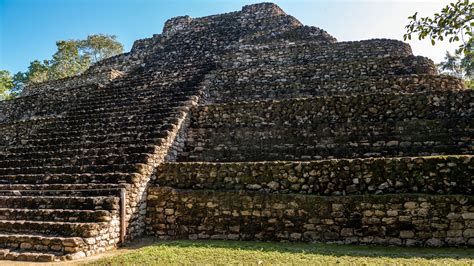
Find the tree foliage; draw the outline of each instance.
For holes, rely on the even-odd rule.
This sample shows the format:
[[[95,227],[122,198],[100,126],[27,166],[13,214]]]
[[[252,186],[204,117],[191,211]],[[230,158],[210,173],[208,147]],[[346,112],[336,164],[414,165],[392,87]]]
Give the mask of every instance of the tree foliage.
[[[53,56],[53,58],[49,61],[48,80],[54,80],[73,76],[78,75],[85,71],[90,65],[90,61],[88,57],[81,55],[80,48],[80,41],[72,40],[65,41],[59,41],[56,43],[57,47],[57,52]]]
[[[81,74],[93,64],[99,61],[123,52],[123,48],[122,44],[118,42],[116,36],[101,34],[89,35],[85,40],[61,40],[56,42],[57,50],[53,55],[51,59],[42,61],[36,60],[32,61],[29,66],[27,71],[23,72],[19,72],[12,76],[7,70],[0,71],[0,95],[14,96],[20,92],[24,86],[41,82],[69,77]]]
[[[25,80],[29,83],[36,83],[43,82],[49,80],[49,72],[50,70],[49,61],[45,60],[42,62],[38,61],[40,60],[35,60],[30,63],[30,64],[27,72],[23,73],[24,77],[24,81]],[[17,75],[22,75],[20,71]]]
[[[114,35],[95,34],[97,35],[90,35],[84,40],[78,42],[79,46],[79,49],[84,56],[89,58],[92,64],[104,59],[114,56],[123,52],[123,45],[115,39],[118,38]]]
[[[472,62],[474,59],[471,53],[463,57],[459,54],[452,54],[447,51],[444,60],[438,66],[440,71],[453,76],[470,80],[474,78],[474,71]]]
[[[472,51],[473,41],[474,13],[474,3],[472,3],[468,0],[459,0],[455,3],[451,3],[442,9],[440,13],[435,13],[433,17],[425,17],[417,18],[418,12],[409,17],[410,21],[405,27],[407,31],[404,36],[404,40],[411,40],[413,34],[418,34],[418,39],[421,40],[428,37],[431,41],[432,45],[435,45],[436,41],[442,41],[446,39],[450,42],[462,41],[456,53],[459,53]]]
[[[432,45],[435,45],[437,41],[442,41],[447,40],[451,43],[457,42],[461,43],[453,55],[447,52],[443,62],[439,63],[439,69],[444,73],[456,76],[460,78],[465,78],[467,86],[472,86],[472,80],[474,77],[474,41],[473,37],[474,19],[474,4],[467,0],[458,0],[457,2],[451,3],[442,9],[440,13],[436,13],[431,17],[417,17],[417,12],[413,15],[409,17],[410,21],[405,27],[407,31],[404,36],[404,40],[411,40],[413,35],[418,34],[418,39],[421,40],[427,38],[431,40]]]
[[[14,87],[13,78],[10,72],[5,70],[0,70],[0,100],[8,98],[9,96],[8,92]]]

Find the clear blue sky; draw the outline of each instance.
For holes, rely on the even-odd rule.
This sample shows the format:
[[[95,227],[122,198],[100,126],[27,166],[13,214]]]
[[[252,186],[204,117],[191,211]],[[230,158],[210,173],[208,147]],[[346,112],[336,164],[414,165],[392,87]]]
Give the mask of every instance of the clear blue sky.
[[[125,50],[129,51],[135,40],[150,37],[154,34],[161,33],[164,23],[168,18],[180,15],[188,15],[195,17],[240,10],[241,6],[262,1],[244,0],[0,0],[0,69],[5,69],[11,72],[24,71],[32,60],[49,59],[55,50],[55,41],[63,39],[76,39],[85,38],[88,34],[101,33],[117,35],[120,42],[124,44]],[[294,16],[306,25],[316,26],[324,29],[341,41],[375,38],[388,38],[401,39],[408,16],[419,10],[422,15],[431,15],[446,5],[449,1],[435,0],[428,1],[404,0],[395,1],[373,0],[275,0],[274,2],[284,9],[287,13]],[[440,62],[447,48],[451,50],[456,46],[444,44],[432,48],[428,41],[412,41],[411,44],[415,54],[431,57],[435,62]]]

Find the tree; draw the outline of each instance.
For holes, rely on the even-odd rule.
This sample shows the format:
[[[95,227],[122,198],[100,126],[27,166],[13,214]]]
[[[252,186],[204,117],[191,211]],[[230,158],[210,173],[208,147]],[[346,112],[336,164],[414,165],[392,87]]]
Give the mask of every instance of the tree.
[[[440,65],[441,70],[450,74],[466,79],[468,84],[473,84],[469,81],[474,78],[474,41],[473,37],[474,19],[474,4],[467,0],[459,0],[455,3],[451,3],[442,9],[440,13],[435,13],[433,17],[425,17],[417,18],[418,12],[409,17],[410,21],[405,27],[407,31],[404,35],[404,40],[411,40],[413,34],[418,34],[418,40],[429,38],[433,46],[438,41],[442,41],[446,39],[451,43],[456,42],[461,42],[454,55],[447,53],[445,59]]]
[[[444,60],[438,65],[441,72],[454,76],[461,78],[465,77],[465,78],[470,80],[474,78],[474,72],[471,66],[473,65],[468,62],[474,59],[468,56],[462,57],[458,54],[452,54],[447,51]]]
[[[7,90],[11,91],[6,95],[14,96],[18,94],[25,86],[50,80],[56,80],[81,74],[86,70],[94,63],[112,56],[119,54],[123,52],[123,45],[116,40],[116,36],[112,35],[99,34],[89,35],[85,40],[61,40],[56,42],[57,50],[53,55],[52,59],[43,61],[35,60],[30,63],[27,71],[17,73],[12,77],[9,71],[0,74],[9,77],[10,82]],[[0,88],[0,94],[3,92]]]
[[[115,39],[118,38],[114,35],[97,34],[93,35],[89,35],[86,40],[79,41],[79,48],[82,54],[87,57],[91,58],[91,63],[95,63],[99,61],[113,56],[118,54],[123,53],[123,45]]]
[[[9,98],[9,94],[8,93],[14,86],[13,82],[13,78],[10,72],[6,70],[0,70],[0,100],[6,99]]]
[[[13,97],[16,97],[28,83],[28,78],[27,73],[23,72],[17,72],[17,73],[13,75],[13,82],[14,86],[13,87],[10,91],[10,95]]]
[[[455,3],[451,3],[442,9],[440,13],[435,13],[433,18],[427,17],[417,18],[418,12],[409,17],[410,21],[408,25],[405,26],[407,32],[404,36],[404,40],[411,40],[413,34],[417,33],[419,41],[428,37],[429,37],[433,46],[438,41],[442,41],[447,37],[450,43],[460,41],[462,42],[457,51],[457,53],[468,52],[472,51],[473,42],[474,12],[474,3],[470,3],[469,0],[459,0]]]
[[[59,41],[56,43],[58,50],[53,56],[52,60],[49,61],[50,68],[48,72],[48,80],[54,80],[73,76],[78,75],[85,71],[90,65],[90,60],[88,57],[82,56],[79,50],[79,45],[80,41],[70,40],[65,41]]]
[[[17,73],[17,74],[20,79],[20,80],[24,80],[26,81],[25,85],[42,82],[49,80],[49,74],[50,70],[49,61],[45,59],[42,63],[38,60],[33,60],[30,64],[28,68],[28,71],[23,74],[21,78],[20,75],[22,75]]]

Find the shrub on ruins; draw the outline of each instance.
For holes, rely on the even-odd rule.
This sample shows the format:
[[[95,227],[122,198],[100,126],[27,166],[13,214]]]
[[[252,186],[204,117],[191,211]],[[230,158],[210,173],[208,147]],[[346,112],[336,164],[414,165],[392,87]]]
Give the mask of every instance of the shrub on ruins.
[[[412,36],[417,34],[419,40],[427,38],[431,41],[432,45],[435,45],[437,41],[442,41],[447,40],[451,43],[460,43],[460,44],[454,55],[447,53],[444,61],[440,64],[440,70],[449,74],[460,77],[465,78],[468,84],[472,84],[474,64],[474,34],[473,30],[474,26],[474,4],[468,0],[458,0],[457,2],[451,3],[442,9],[439,13],[435,13],[432,17],[418,17],[418,12],[409,17],[410,21],[405,27],[407,31],[404,36],[404,40],[411,40]]]
[[[6,90],[10,92],[8,95],[13,96],[20,92],[23,87],[27,85],[79,75],[85,71],[93,64],[99,61],[123,52],[123,46],[114,35],[96,34],[90,35],[85,39],[81,40],[61,40],[56,42],[57,50],[53,55],[51,59],[42,61],[36,60],[32,61],[29,66],[27,71],[17,73],[12,77],[13,86]]]

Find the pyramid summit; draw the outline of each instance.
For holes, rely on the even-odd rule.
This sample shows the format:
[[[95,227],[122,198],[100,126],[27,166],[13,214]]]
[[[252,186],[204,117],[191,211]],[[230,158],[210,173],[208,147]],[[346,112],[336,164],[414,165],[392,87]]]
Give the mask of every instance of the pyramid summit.
[[[465,88],[461,79],[438,74],[432,60],[413,55],[409,44],[394,40],[376,39],[341,43],[324,30],[303,24],[271,2],[242,7],[241,11],[198,18],[179,16],[166,21],[162,33],[135,42],[131,51],[98,62],[80,76],[42,83],[25,88],[20,98],[0,103],[0,231],[1,259],[47,261],[79,258],[105,251],[144,235],[156,236],[161,239],[210,239],[321,242],[410,246],[474,246],[473,147],[473,91]]]

